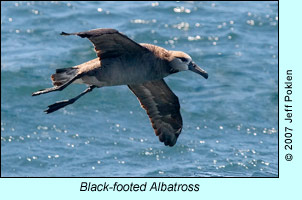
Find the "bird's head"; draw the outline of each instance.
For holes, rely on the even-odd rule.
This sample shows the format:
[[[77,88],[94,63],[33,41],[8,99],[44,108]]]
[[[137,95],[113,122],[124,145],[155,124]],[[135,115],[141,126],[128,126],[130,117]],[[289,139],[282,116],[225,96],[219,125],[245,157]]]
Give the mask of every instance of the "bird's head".
[[[193,62],[191,57],[187,54],[183,52],[179,51],[170,51],[171,53],[171,59],[170,64],[172,72],[177,72],[181,71],[190,70],[202,76],[207,79],[208,77],[208,73]]]

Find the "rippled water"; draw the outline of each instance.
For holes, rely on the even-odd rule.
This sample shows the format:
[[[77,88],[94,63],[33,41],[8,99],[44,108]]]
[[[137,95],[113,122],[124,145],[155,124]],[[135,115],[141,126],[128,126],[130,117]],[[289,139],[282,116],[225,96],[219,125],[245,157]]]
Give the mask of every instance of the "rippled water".
[[[274,177],[278,176],[278,23],[278,2],[1,2],[1,176],[139,176],[190,176],[194,177],[201,176],[263,176]],[[76,103],[52,114],[47,115],[42,112],[46,107],[56,101],[73,97],[85,89],[84,85],[72,85],[63,91],[31,98],[31,92],[51,86],[50,76],[56,68],[70,67],[96,57],[93,48],[88,40],[75,37],[63,37],[58,34],[62,31],[70,32],[83,31],[101,27],[116,28],[136,41],[155,44],[171,50],[181,50],[190,54],[194,61],[208,71],[210,79],[206,80],[192,72],[183,72],[169,76],[165,80],[180,100],[184,127],[176,145],[172,148],[163,146],[155,135],[145,112],[127,86],[110,87],[98,89],[82,98]]]

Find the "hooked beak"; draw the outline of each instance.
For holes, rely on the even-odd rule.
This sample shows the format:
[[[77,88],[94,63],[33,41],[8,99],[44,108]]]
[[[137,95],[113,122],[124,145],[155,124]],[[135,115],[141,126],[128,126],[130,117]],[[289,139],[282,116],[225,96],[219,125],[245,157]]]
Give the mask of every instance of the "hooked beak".
[[[206,79],[208,78],[208,73],[204,70],[202,69],[197,65],[193,62],[192,61],[189,65],[189,68],[188,69],[202,76]]]

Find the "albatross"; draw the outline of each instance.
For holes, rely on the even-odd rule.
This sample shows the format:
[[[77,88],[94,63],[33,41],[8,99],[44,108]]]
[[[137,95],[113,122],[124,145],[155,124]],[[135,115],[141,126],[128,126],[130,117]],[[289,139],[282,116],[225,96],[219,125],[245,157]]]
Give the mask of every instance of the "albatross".
[[[57,69],[55,74],[51,75],[53,87],[37,91],[31,95],[35,96],[55,91],[61,91],[72,83],[78,83],[85,84],[89,87],[77,96],[71,99],[57,102],[49,106],[45,113],[51,113],[66,106],[75,102],[81,97],[95,88],[100,88],[106,86],[127,85],[138,99],[141,105],[146,111],[148,115],[155,133],[166,146],[174,146],[181,132],[183,124],[180,112],[180,106],[178,98],[171,90],[166,83],[163,78],[169,75],[182,71],[190,70],[202,76],[206,79],[208,78],[208,73],[193,62],[191,57],[186,53],[179,51],[170,51],[155,45],[143,43],[137,43],[115,29],[106,29],[96,29],[84,32],[68,33],[63,32],[60,34],[65,36],[74,35],[79,36],[82,38],[88,38],[94,45],[97,56],[97,58],[76,66],[67,68]]]

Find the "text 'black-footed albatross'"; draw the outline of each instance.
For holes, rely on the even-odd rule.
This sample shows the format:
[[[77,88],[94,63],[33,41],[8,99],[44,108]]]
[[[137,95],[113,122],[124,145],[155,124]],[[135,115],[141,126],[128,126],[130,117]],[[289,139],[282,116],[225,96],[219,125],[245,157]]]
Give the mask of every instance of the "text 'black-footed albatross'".
[[[128,85],[129,89],[136,95],[142,107],[146,110],[156,134],[165,145],[174,146],[182,129],[182,118],[180,112],[180,106],[178,98],[170,89],[163,79],[168,75],[182,71],[189,70],[199,74],[207,79],[209,74],[194,63],[189,55],[180,51],[169,51],[161,47],[150,44],[141,43],[139,44],[114,29],[96,29],[85,32],[71,33],[62,32],[61,35],[76,35],[84,38],[88,38],[94,45],[98,58],[94,59],[82,64],[69,68],[57,69],[55,74],[51,75],[52,82],[54,87],[38,91],[32,94],[34,96],[54,91],[60,91],[72,83],[80,83],[87,84],[89,87],[79,95],[71,99],[57,102],[49,106],[45,112],[50,113],[73,103],[82,96],[91,91],[96,87],[120,85]]]

